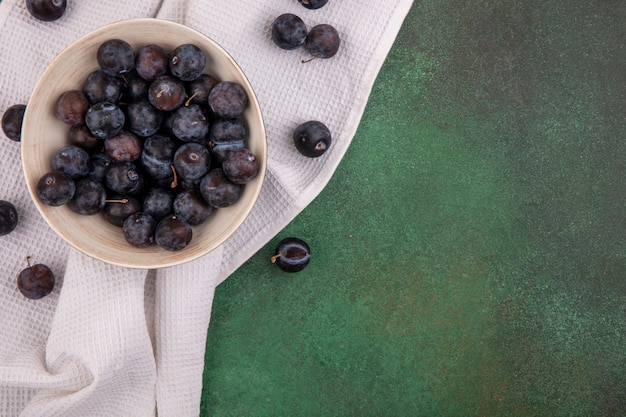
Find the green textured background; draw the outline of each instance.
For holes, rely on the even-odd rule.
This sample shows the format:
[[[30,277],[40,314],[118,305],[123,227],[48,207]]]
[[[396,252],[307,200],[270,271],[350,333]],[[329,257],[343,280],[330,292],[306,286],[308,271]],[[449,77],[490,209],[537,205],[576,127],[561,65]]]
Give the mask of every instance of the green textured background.
[[[217,289],[207,347],[201,416],[626,416],[626,53],[626,9],[624,1],[596,0],[540,1],[416,0],[377,80],[357,134],[331,182],[321,195],[272,241]],[[283,273],[268,261],[278,240],[289,235],[301,237],[312,245],[313,259],[308,268],[297,274]]]

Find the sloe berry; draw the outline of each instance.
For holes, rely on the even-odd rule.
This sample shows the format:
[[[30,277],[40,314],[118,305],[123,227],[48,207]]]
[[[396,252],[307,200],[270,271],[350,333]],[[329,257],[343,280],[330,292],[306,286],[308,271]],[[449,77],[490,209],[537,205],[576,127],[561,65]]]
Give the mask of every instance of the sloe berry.
[[[149,214],[144,212],[135,212],[127,217],[122,224],[122,230],[125,240],[134,247],[144,248],[149,246],[154,243],[155,237],[155,232],[157,223],[153,217]]]
[[[274,43],[280,48],[286,50],[292,50],[304,45],[307,35],[307,27],[303,20],[297,15],[290,13],[285,13],[277,17],[272,24],[272,28],[271,37]]]
[[[51,293],[55,285],[55,276],[49,267],[41,263],[30,266],[30,257],[26,257],[28,267],[22,270],[19,274],[17,280],[17,287],[24,297],[35,300],[42,298]]]
[[[192,228],[186,220],[180,216],[172,215],[162,219],[157,225],[155,232],[155,240],[158,245],[167,250],[172,251],[180,250],[186,247],[191,241],[193,233]]]
[[[21,141],[21,133],[24,115],[26,109],[26,105],[22,104],[16,104],[9,107],[4,113],[2,117],[1,123],[2,129],[5,135],[10,139],[17,142]]]
[[[6,235],[12,232],[17,227],[19,218],[17,210],[13,203],[5,200],[0,200],[0,236]]]
[[[201,49],[197,46],[193,44],[184,44],[178,46],[173,50],[169,59],[169,67],[172,74],[176,77],[183,81],[191,81],[196,79],[203,73],[206,62],[206,57]]]
[[[43,204],[54,206],[60,206],[65,204],[74,196],[75,190],[75,182],[68,175],[61,171],[49,171],[40,178],[36,187],[36,192],[39,199]]]
[[[89,107],[85,116],[85,124],[93,135],[99,139],[103,140],[116,134],[121,130],[125,122],[125,117],[124,113],[116,104],[107,102],[99,102]]]
[[[117,76],[129,72],[135,68],[135,53],[133,47],[125,41],[120,39],[109,39],[101,44],[98,49],[96,55],[97,61],[103,71],[110,76]]]
[[[321,156],[330,147],[332,139],[330,131],[326,125],[319,121],[311,120],[297,126],[293,133],[293,141],[296,148],[301,154],[312,158]]]
[[[341,43],[339,35],[336,29],[332,25],[326,24],[321,24],[313,27],[309,32],[306,39],[304,47],[311,54],[313,58],[320,58],[327,59],[333,57],[337,52]]]

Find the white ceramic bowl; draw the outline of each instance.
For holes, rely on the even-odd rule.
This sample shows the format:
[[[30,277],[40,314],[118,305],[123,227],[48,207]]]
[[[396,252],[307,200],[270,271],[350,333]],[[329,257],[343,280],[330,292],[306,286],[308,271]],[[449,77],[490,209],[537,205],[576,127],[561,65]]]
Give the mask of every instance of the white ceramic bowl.
[[[245,75],[230,55],[218,44],[206,36],[188,27],[169,21],[150,18],[141,18],[115,22],[100,28],[78,39],[61,52],[49,65],[34,88],[25,113],[21,141],[21,154],[23,169],[28,188],[35,205],[50,227],[62,238],[75,248],[92,257],[112,264],[135,268],[159,268],[183,263],[197,258],[210,252],[222,244],[238,229],[252,209],[262,188],[265,172],[267,157],[266,133],[259,104]],[[239,83],[247,92],[249,103],[243,117],[248,129],[247,146],[255,155],[261,164],[258,177],[245,185],[240,199],[231,207],[215,209],[207,221],[193,228],[193,238],[187,247],[178,251],[168,251],[155,244],[146,249],[135,248],[125,241],[120,228],[111,224],[100,214],[86,216],[75,213],[65,206],[53,207],[41,203],[36,194],[36,185],[41,176],[51,169],[51,157],[60,148],[68,143],[67,134],[70,127],[57,119],[53,109],[56,100],[62,92],[73,89],[81,89],[88,74],[98,68],[96,53],[99,46],[105,41],[114,38],[123,39],[136,48],[153,43],[170,50],[181,44],[192,43],[201,48],[207,56],[206,71],[221,81],[231,81]]]

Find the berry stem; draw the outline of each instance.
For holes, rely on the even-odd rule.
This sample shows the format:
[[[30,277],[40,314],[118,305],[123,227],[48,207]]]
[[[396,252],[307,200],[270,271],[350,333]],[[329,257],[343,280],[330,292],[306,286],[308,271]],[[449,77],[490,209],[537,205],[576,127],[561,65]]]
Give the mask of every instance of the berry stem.
[[[271,262],[274,263],[276,262],[279,257],[280,259],[280,257],[285,255],[285,254],[281,252],[282,253],[279,253],[271,257]]]
[[[188,107],[191,103],[191,101],[201,92],[197,91],[195,93],[188,98],[184,105],[186,107]]]
[[[30,260],[31,256],[27,255],[25,259],[27,264],[28,268],[31,268]]]
[[[104,202],[107,203],[119,203],[124,204],[128,203],[129,200],[125,198],[123,199],[105,199]]]
[[[308,63],[318,58],[319,56],[317,55],[315,55],[307,59],[303,59],[302,58],[301,63],[305,64],[303,63]]]
[[[160,92],[157,92],[156,97],[159,98],[161,97],[163,93],[167,92],[169,88],[165,85],[158,91]]]
[[[178,183],[178,179],[176,170],[174,165],[170,163],[170,167],[173,173],[173,179],[171,184],[170,185],[170,186],[172,189],[177,187]]]

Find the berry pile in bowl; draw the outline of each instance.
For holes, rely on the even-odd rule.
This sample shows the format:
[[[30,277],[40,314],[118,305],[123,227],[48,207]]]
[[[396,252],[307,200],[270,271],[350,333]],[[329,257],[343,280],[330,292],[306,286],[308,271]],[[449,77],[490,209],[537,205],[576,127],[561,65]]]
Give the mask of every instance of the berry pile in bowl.
[[[21,140],[22,164],[29,191],[38,210],[53,230],[72,246],[90,256],[112,264],[137,268],[156,268],[170,266],[193,260],[215,249],[231,236],[245,220],[256,202],[263,184],[267,157],[266,135],[261,111],[253,90],[244,73],[224,49],[205,35],[183,25],[159,19],[145,18],[115,22],[85,35],[63,50],[46,69],[34,89],[24,115]]]

